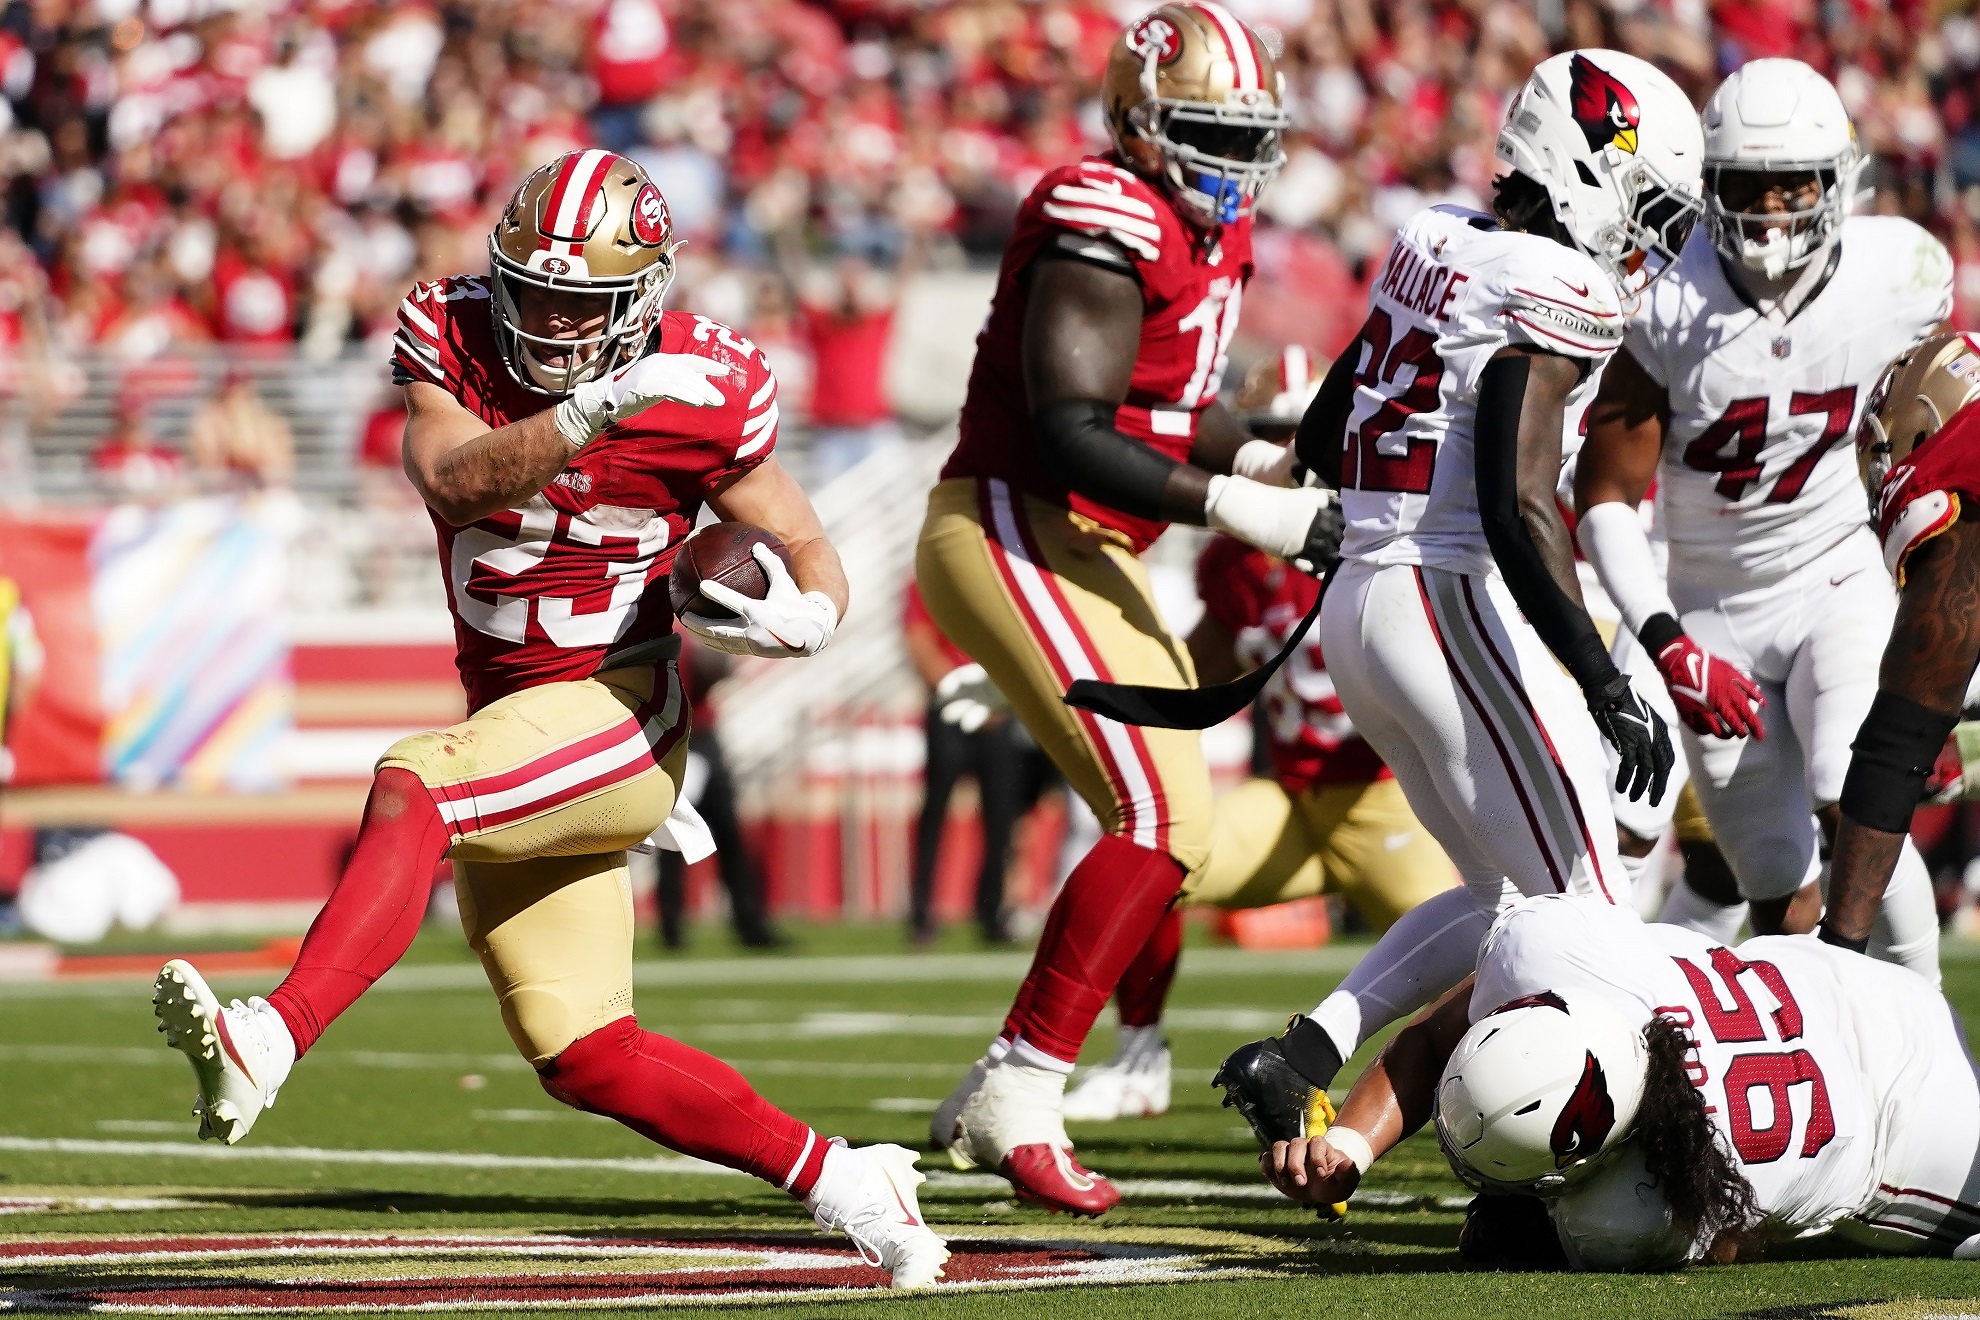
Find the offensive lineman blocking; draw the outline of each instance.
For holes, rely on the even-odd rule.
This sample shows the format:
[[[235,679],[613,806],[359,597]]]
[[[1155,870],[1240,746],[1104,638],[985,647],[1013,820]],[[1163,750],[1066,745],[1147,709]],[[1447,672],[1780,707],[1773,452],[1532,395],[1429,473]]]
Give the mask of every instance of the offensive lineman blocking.
[[[617,1120],[656,1143],[757,1176],[801,1199],[823,1228],[844,1230],[902,1288],[932,1283],[949,1253],[916,1209],[914,1153],[893,1145],[854,1150],[781,1112],[720,1060],[637,1026],[632,1005],[633,915],[625,852],[653,837],[685,850],[700,823],[677,793],[689,745],[666,571],[701,507],[767,528],[791,550],[792,568],[758,548],[770,588],[763,601],[703,583],[740,620],[680,619],[714,648],[774,657],[816,654],[829,640],[848,597],[845,576],[808,500],[776,461],[776,382],[757,347],[707,317],[661,310],[676,247],[665,202],[639,165],[604,151],[572,152],[534,172],[515,192],[489,241],[491,273],[420,284],[401,306],[393,369],[408,398],[405,469],[433,513],[471,715],[461,725],[400,740],[381,758],[349,866],[306,936],[294,967],[269,997],[223,1007],[194,968],[176,959],[160,972],[153,995],[161,1032],[194,1066],[202,1139],[242,1140],[323,1030],[403,955],[418,930],[435,866],[452,859],[464,929],[496,992],[510,1037],[557,1101]]]
[[[1102,94],[1115,149],[1047,173],[1019,211],[978,348],[956,447],[931,498],[917,553],[917,580],[935,622],[977,663],[1107,831],[1071,874],[1054,905],[1002,1031],[933,1117],[930,1136],[960,1163],[998,1169],[1023,1198],[1072,1213],[1102,1214],[1120,1199],[1108,1181],[1077,1164],[1062,1119],[1063,1090],[1083,1042],[1129,961],[1207,860],[1211,811],[1208,771],[1195,733],[1133,727],[1065,706],[1067,687],[1085,677],[1193,689],[1196,679],[1185,647],[1161,622],[1139,555],[1171,521],[1210,525],[1284,558],[1330,558],[1338,529],[1330,491],[1282,488],[1291,458],[1281,447],[1252,439],[1216,396],[1251,264],[1251,202],[1284,162],[1277,135],[1288,122],[1272,57],[1259,37],[1214,1],[1167,4],[1136,21],[1113,47]]]

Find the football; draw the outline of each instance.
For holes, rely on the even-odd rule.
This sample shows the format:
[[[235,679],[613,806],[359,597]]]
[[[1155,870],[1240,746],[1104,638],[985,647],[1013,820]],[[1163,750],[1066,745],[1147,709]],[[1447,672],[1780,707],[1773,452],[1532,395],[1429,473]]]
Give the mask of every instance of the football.
[[[702,583],[714,581],[754,599],[765,598],[769,585],[767,576],[752,554],[756,545],[768,546],[789,568],[792,559],[785,545],[770,532],[749,523],[733,521],[712,524],[693,531],[680,547],[669,574],[669,594],[675,615],[691,613],[705,618],[736,619],[734,612],[702,595]]]

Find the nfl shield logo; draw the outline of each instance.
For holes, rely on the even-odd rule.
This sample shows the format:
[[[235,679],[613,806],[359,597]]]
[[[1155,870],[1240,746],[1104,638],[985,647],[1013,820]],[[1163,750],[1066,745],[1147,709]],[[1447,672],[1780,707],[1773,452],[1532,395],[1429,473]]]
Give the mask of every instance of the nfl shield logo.
[[[1792,347],[1791,340],[1787,337],[1783,336],[1773,339],[1771,347],[1772,356],[1777,359],[1785,359],[1790,355]]]

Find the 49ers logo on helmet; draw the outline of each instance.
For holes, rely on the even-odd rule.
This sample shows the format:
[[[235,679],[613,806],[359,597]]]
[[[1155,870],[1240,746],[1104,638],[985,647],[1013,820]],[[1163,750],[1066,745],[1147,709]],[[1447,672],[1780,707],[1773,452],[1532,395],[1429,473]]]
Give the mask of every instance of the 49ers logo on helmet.
[[[1550,1145],[1558,1167],[1564,1167],[1575,1160],[1588,1158],[1600,1149],[1615,1124],[1615,1105],[1606,1083],[1604,1071],[1591,1050],[1587,1055],[1583,1074],[1555,1123],[1550,1136]]]
[[[644,246],[655,247],[665,242],[670,226],[670,217],[667,205],[656,187],[649,183],[642,186],[634,201],[631,216],[631,227],[634,238]]]
[[[1584,56],[1576,54],[1570,64],[1570,111],[1592,151],[1611,145],[1626,153],[1633,154],[1637,151],[1640,108],[1634,95],[1611,74]]]
[[[1172,22],[1157,13],[1148,15],[1135,23],[1126,34],[1126,45],[1131,52],[1144,59],[1154,56],[1159,64],[1168,64],[1179,57],[1182,47],[1180,32]]]

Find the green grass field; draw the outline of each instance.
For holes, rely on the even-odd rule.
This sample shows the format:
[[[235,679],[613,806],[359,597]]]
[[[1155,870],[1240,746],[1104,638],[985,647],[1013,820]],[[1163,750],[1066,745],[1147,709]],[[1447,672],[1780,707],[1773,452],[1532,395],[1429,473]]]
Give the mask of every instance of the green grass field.
[[[194,1142],[188,1070],[154,1033],[144,983],[63,983],[0,989],[0,1210],[0,1306],[29,1313],[84,1311],[116,1289],[138,1302],[165,1283],[279,1288],[283,1306],[303,1310],[351,1278],[506,1277],[527,1254],[488,1234],[511,1234],[553,1265],[564,1250],[588,1252],[587,1314],[651,1313],[614,1304],[610,1276],[677,1267],[696,1239],[785,1233],[796,1251],[826,1245],[790,1199],[749,1179],[685,1167],[616,1125],[556,1106],[509,1047],[486,987],[456,937],[427,935],[407,962],[337,1024],[296,1073],[245,1145],[230,1151]],[[1422,1136],[1379,1166],[1347,1223],[1325,1224],[1269,1195],[1257,1177],[1250,1134],[1207,1085],[1211,1069],[1232,1045],[1268,1032],[1330,987],[1361,950],[1351,944],[1295,955],[1192,948],[1174,995],[1170,1032],[1179,1071],[1175,1106],[1166,1118],[1072,1129],[1087,1163],[1122,1182],[1129,1198],[1098,1227],[1016,1207],[997,1178],[941,1172],[937,1155],[921,1200],[931,1219],[962,1236],[1089,1246],[1102,1255],[1081,1286],[910,1298],[799,1296],[783,1312],[812,1316],[1392,1316],[1419,1317],[1953,1315],[1980,1292],[1980,1263],[1876,1259],[1813,1245],[1788,1259],[1658,1277],[1463,1274],[1454,1255],[1462,1191]],[[737,958],[710,932],[698,957],[643,960],[637,976],[641,1022],[731,1059],[769,1096],[827,1133],[920,1145],[928,1111],[994,1030],[1026,957],[954,950],[901,955],[895,931],[806,930],[795,955]],[[177,1243],[177,1254],[130,1257],[133,1235],[294,1235],[311,1231],[411,1239],[426,1255],[370,1265],[341,1238],[282,1245]],[[1980,951],[1948,945],[1947,987],[1968,1014],[1980,1008]],[[223,982],[223,995],[264,991],[266,979]],[[739,1249],[716,1246],[694,1260],[733,1262]],[[1112,1031],[1103,1025],[1088,1053],[1104,1054]],[[75,1245],[83,1237],[118,1243],[114,1252]],[[438,1304],[449,1294],[412,1288],[409,1296]]]

